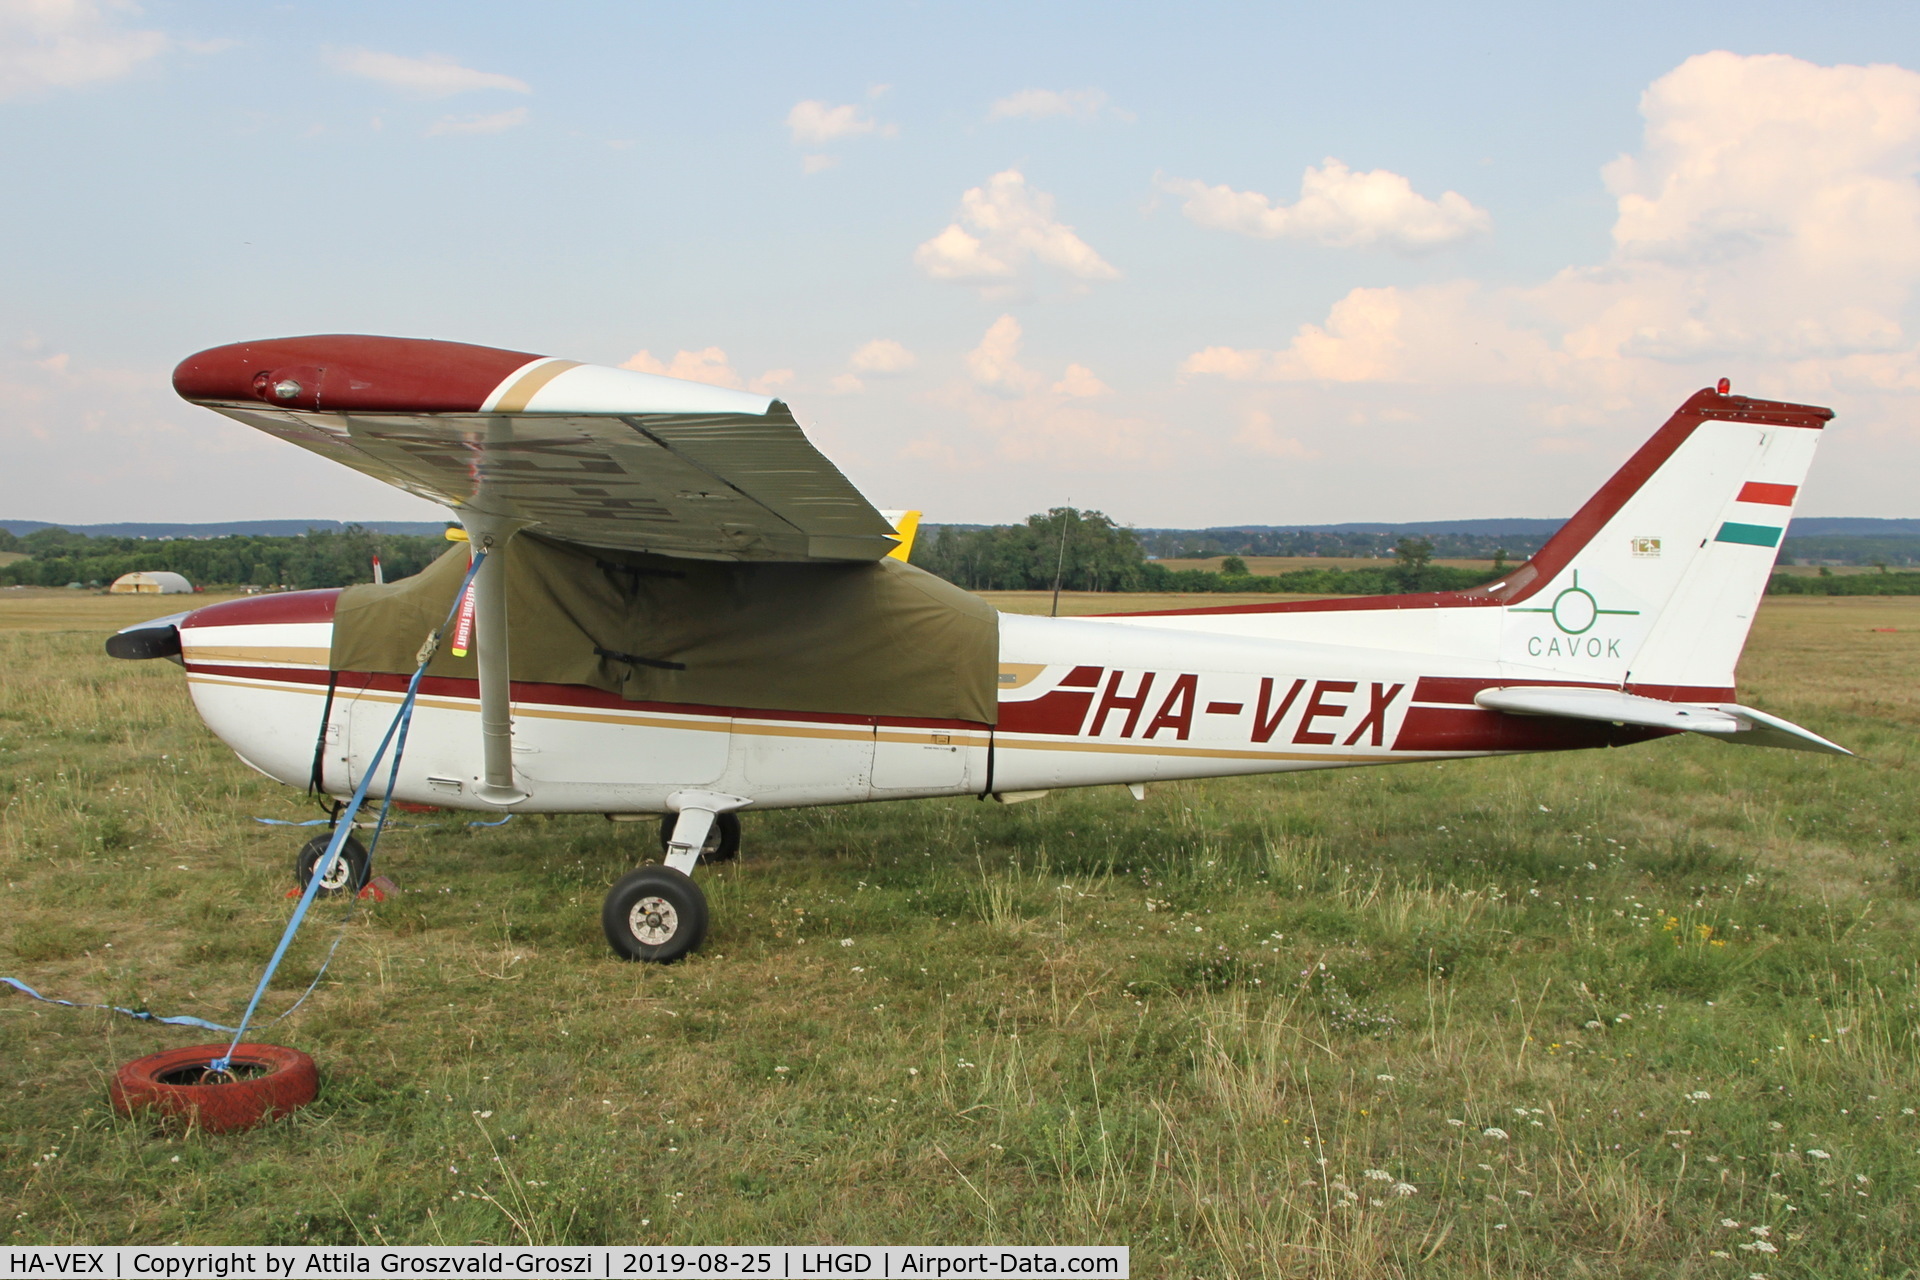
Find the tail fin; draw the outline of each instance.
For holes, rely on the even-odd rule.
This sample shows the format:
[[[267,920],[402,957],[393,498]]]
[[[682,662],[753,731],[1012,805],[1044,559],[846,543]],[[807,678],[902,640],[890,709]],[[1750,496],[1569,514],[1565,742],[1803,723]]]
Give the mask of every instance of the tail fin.
[[[1833,414],[1825,408],[1757,400],[1704,390],[1694,395],[1527,564],[1489,590],[1505,607],[1501,660],[1516,666],[1553,671],[1579,681],[1604,681],[1657,696],[1732,698],[1734,670],[1823,427]]]

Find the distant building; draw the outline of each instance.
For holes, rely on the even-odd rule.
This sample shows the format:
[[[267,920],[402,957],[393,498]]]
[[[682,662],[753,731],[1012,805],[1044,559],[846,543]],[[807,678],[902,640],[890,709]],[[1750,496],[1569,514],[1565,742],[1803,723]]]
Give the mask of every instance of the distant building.
[[[115,580],[108,589],[110,594],[178,594],[193,593],[194,587],[183,575],[167,571],[144,571],[125,574]]]

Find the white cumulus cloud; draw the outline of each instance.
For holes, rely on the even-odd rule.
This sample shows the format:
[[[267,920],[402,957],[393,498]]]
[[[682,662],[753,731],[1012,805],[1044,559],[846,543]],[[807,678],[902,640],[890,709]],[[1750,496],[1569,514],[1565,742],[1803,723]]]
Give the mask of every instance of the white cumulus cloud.
[[[1531,329],[1511,327],[1506,314],[1512,303],[1502,295],[1490,295],[1470,280],[1407,288],[1357,288],[1335,303],[1324,323],[1302,325],[1287,349],[1271,351],[1213,347],[1192,354],[1180,367],[1184,375],[1211,375],[1242,381],[1525,383],[1538,380],[1557,357],[1550,341]]]
[[[862,376],[885,378],[899,376],[918,365],[918,357],[901,343],[890,339],[874,339],[858,347],[849,358],[848,371],[832,378],[828,386],[835,394],[851,394],[863,391],[866,387]]]
[[[427,129],[428,136],[497,134],[524,124],[529,120],[529,109],[523,106],[495,113],[442,117]]]
[[[914,353],[897,341],[889,339],[875,339],[864,344],[853,353],[849,360],[849,366],[854,372],[881,375],[902,373],[919,363]]]
[[[173,42],[162,31],[125,28],[116,18],[139,11],[133,5],[100,4],[90,0],[7,0],[0,4],[0,99],[116,79],[168,49]]]
[[[1198,225],[1259,238],[1289,238],[1342,248],[1380,245],[1408,252],[1430,250],[1486,232],[1491,226],[1490,215],[1453,190],[1432,201],[1414,191],[1407,177],[1384,170],[1355,172],[1337,159],[1329,158],[1319,167],[1305,170],[1299,196],[1292,204],[1280,203],[1259,192],[1235,190],[1225,185],[1212,186],[1195,179],[1160,178],[1162,189],[1185,198],[1183,212]]]
[[[670,361],[661,361],[644,348],[620,364],[622,368],[736,389],[745,386],[745,381],[731,366],[726,352],[716,345],[695,351],[683,349],[677,352]]]
[[[1107,411],[1091,402],[1111,391],[1086,365],[1069,364],[1059,379],[1052,382],[1020,361],[1023,328],[1013,315],[1002,315],[988,328],[977,347],[963,355],[966,378],[933,397],[963,412],[975,432],[963,442],[922,437],[909,442],[902,452],[950,468],[980,462],[980,440],[991,440],[991,455],[1004,460],[1071,466],[1078,475],[1090,466],[1129,470],[1165,459],[1174,445],[1165,424]]]
[[[791,107],[785,122],[796,145],[818,146],[846,138],[872,134],[895,136],[898,126],[880,123],[864,108],[856,104],[831,105],[819,100],[803,100]]]
[[[1058,399],[1087,399],[1111,394],[1111,390],[1090,368],[1078,363],[1069,363],[1059,379],[1048,386],[1044,376],[1020,364],[1019,354],[1024,332],[1018,320],[1009,313],[1000,317],[987,330],[978,346],[964,355],[963,364],[973,383],[982,388],[1013,396],[1039,395],[1044,385],[1048,396]]]
[[[1101,89],[1055,90],[1032,88],[1016,92],[995,101],[989,109],[989,119],[995,121],[1020,118],[1035,119],[1066,117],[1089,121],[1096,119],[1104,112],[1122,119],[1132,119],[1129,114],[1111,107],[1108,95]]]
[[[1183,372],[1247,380],[1524,385],[1611,395],[1670,395],[1677,367],[1692,366],[1703,382],[1732,361],[1762,372],[1778,394],[1823,394],[1836,388],[1920,390],[1920,347],[1909,327],[1920,266],[1920,73],[1894,66],[1821,66],[1783,55],[1746,56],[1717,52],[1691,58],[1649,86],[1640,103],[1646,123],[1642,146],[1605,167],[1604,179],[1617,200],[1612,253],[1601,263],[1570,267],[1531,287],[1489,289],[1468,280],[1403,288],[1354,288],[1320,323],[1303,325],[1282,351],[1213,346],[1188,357]]]
[[[369,79],[427,98],[436,98],[483,90],[496,90],[527,94],[533,92],[527,82],[512,76],[469,68],[444,55],[430,54],[418,58],[361,48],[338,48],[325,51],[324,60],[337,72]]]
[[[1308,401],[1354,413],[1374,446],[1417,455],[1443,417],[1511,457],[1613,451],[1667,415],[1685,392],[1730,376],[1735,392],[1829,405],[1841,418],[1814,479],[1824,492],[1846,493],[1851,510],[1899,514],[1911,508],[1911,472],[1920,462],[1920,114],[1920,72],[1894,66],[1824,66],[1787,56],[1715,52],[1692,57],[1651,83],[1640,102],[1645,127],[1640,143],[1601,172],[1617,204],[1610,251],[1530,284],[1498,286],[1471,280],[1354,289],[1275,350],[1223,341],[1187,356],[1181,370],[1194,394],[1217,382],[1240,405],[1278,411]],[[1555,476],[1511,462],[1509,478]],[[1420,432],[1391,415],[1419,413]]]
[[[959,214],[947,228],[918,247],[914,261],[931,278],[971,283],[993,283],[1014,279],[1035,263],[1083,280],[1111,280],[1121,274],[1055,215],[1053,196],[1030,187],[1021,172],[1010,169],[992,176],[987,182],[964,193]]]
[[[1017,394],[1034,390],[1042,380],[1040,376],[1020,365],[1018,357],[1023,331],[1019,322],[1013,315],[1003,315],[987,330],[978,346],[965,355],[963,362],[968,374],[977,385],[988,389]]]
[[[1053,384],[1051,390],[1056,394],[1077,398],[1090,398],[1110,394],[1112,390],[1087,367],[1077,363],[1068,365],[1060,380]]]
[[[788,368],[771,369],[749,380],[733,369],[726,351],[716,345],[697,350],[680,349],[670,360],[662,360],[644,348],[620,364],[621,368],[735,389],[743,388],[762,395],[775,395],[795,382],[795,371]]]

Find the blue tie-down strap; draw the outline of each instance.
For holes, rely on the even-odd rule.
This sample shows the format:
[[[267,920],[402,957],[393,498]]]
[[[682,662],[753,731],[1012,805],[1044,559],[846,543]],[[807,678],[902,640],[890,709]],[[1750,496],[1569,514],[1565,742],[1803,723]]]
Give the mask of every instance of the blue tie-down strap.
[[[369,759],[360,783],[337,815],[337,821],[326,848],[313,867],[304,890],[252,994],[226,1053],[213,1060],[209,1067],[218,1073],[226,1070],[265,994],[270,982],[299,929],[319,889],[338,857],[368,796],[371,783],[392,749],[385,796],[366,851],[370,865],[392,809],[400,761],[403,755],[420,685],[440,636],[453,621],[489,552],[482,550],[476,553],[445,620],[424,649],[393,719]],[[307,994],[316,987],[345,933],[338,935]]]
[[[225,1034],[237,1034],[239,1029],[186,1015],[162,1016],[150,1012],[109,1005],[80,1003],[45,996],[15,978],[0,976],[0,982],[37,1001],[71,1008],[107,1010],[139,1020],[171,1025],[191,1026]]]

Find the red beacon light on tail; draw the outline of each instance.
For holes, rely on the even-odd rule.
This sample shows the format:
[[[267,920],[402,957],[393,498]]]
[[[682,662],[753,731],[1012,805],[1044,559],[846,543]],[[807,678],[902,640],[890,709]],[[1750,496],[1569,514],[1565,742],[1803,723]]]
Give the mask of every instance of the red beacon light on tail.
[[[1730,394],[1730,379],[1723,377],[1718,380],[1716,387],[1717,393],[1723,396]]]

